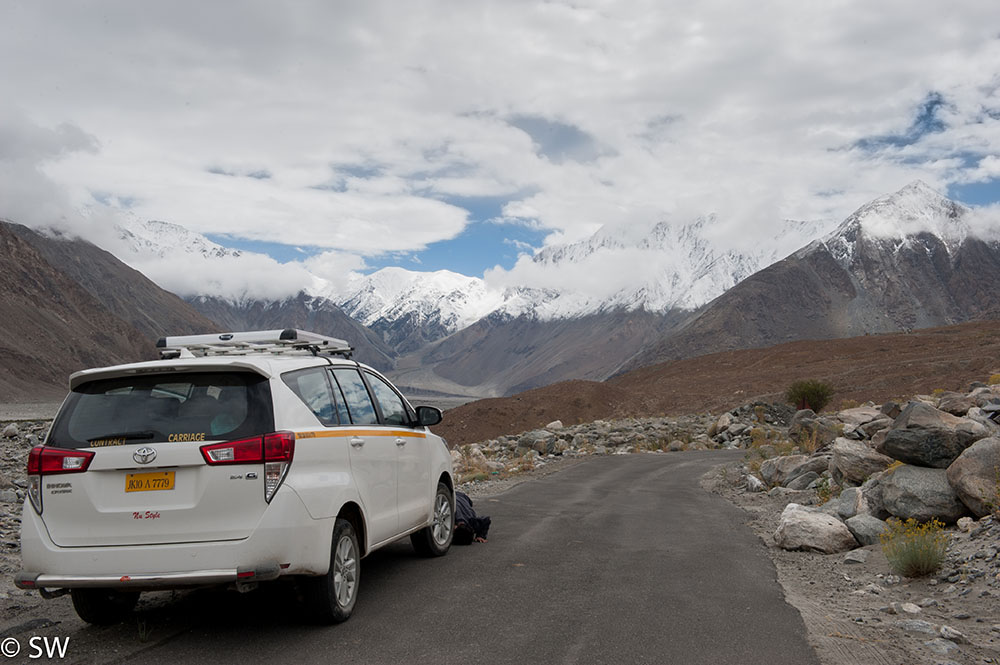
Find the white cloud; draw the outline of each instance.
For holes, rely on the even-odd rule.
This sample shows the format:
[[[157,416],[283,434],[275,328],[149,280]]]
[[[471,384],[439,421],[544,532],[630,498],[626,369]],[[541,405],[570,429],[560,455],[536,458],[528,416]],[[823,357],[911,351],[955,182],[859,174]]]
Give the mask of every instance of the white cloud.
[[[330,249],[346,267],[385,252],[418,252],[431,243],[457,237],[469,221],[466,211],[445,202],[456,197],[509,197],[504,218],[548,231],[547,243],[583,239],[604,224],[630,224],[716,213],[718,238],[747,246],[781,219],[841,219],[865,202],[920,177],[936,188],[1000,177],[1000,97],[995,73],[1000,70],[994,6],[980,0],[811,3],[771,0],[744,6],[723,0],[542,3],[285,2],[208,3],[185,0],[136,8],[120,0],[100,0],[82,5],[38,0],[9,6],[0,27],[0,58],[7,99],[17,99],[23,117],[0,111],[0,215],[40,225],[105,195],[143,218],[169,220],[201,232]],[[873,148],[864,139],[905,135],[931,93],[944,99],[935,131]]]

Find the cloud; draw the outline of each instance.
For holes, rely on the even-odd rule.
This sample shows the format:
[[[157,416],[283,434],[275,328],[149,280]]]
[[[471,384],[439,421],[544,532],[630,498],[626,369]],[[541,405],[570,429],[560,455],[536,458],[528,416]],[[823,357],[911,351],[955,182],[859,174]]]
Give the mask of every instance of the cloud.
[[[355,262],[397,252],[413,256],[432,243],[454,239],[478,214],[469,201],[495,201],[499,219],[547,231],[546,244],[580,240],[605,225],[684,222],[715,212],[716,236],[735,246],[750,246],[784,219],[842,219],[865,202],[920,178],[936,188],[995,177],[1000,144],[1000,50],[993,5],[976,0],[813,3],[770,0],[743,7],[729,2],[510,2],[500,11],[484,3],[337,3],[303,0],[282,4],[249,0],[236,13],[227,5],[180,0],[139,11],[113,0],[76,5],[42,0],[10,6],[0,27],[0,62],[16,64],[5,69],[5,97],[19,100],[22,116],[0,113],[0,215],[25,220],[72,219],[72,210],[98,199],[144,218],[174,221],[198,232],[325,248]]]

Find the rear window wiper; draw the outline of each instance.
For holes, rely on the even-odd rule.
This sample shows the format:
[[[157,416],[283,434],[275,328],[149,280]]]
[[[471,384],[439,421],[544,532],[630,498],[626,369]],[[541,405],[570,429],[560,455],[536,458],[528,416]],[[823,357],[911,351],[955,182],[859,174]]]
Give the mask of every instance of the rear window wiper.
[[[134,431],[130,431],[107,434],[87,439],[88,443],[96,441],[113,440],[135,440],[150,439],[156,437],[156,432],[149,430],[138,430]]]

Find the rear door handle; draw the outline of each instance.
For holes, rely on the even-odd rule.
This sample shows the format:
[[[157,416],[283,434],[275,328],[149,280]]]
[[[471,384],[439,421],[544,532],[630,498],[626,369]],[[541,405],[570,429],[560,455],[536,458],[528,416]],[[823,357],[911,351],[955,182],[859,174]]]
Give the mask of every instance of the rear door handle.
[[[353,437],[349,440],[352,447],[358,448],[362,447],[365,443],[365,439],[358,437]]]

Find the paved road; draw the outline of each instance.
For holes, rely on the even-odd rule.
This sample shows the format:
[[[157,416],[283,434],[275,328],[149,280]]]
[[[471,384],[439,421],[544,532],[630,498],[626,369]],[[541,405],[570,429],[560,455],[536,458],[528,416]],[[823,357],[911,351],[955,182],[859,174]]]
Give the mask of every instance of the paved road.
[[[518,486],[497,497],[476,501],[479,513],[492,515],[494,525],[489,544],[453,548],[447,557],[431,560],[417,558],[406,542],[393,545],[363,561],[361,594],[353,619],[335,628],[303,625],[288,587],[248,594],[200,593],[140,616],[139,633],[144,642],[136,644],[136,626],[82,631],[105,645],[90,656],[113,661],[115,642],[121,639],[120,662],[165,663],[458,663],[533,663],[809,665],[817,663],[798,613],[786,603],[762,544],[742,523],[743,513],[725,501],[698,488],[698,478],[715,464],[733,459],[739,453],[693,452],[679,454],[596,457],[562,472]]]

